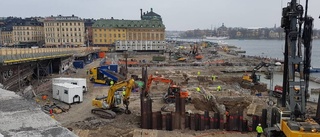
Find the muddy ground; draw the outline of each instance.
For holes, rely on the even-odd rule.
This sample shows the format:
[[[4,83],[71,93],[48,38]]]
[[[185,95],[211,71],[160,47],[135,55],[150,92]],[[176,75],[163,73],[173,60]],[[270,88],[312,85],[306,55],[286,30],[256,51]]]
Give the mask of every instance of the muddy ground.
[[[204,113],[204,111],[209,111],[210,115],[220,110],[215,107],[217,104],[222,105],[231,113],[238,113],[238,111],[243,111],[246,119],[251,120],[251,117],[246,115],[250,105],[255,104],[260,107],[256,109],[256,115],[261,115],[261,109],[267,106],[268,97],[259,97],[255,95],[258,93],[267,94],[267,90],[266,85],[249,85],[242,82],[242,78],[233,74],[228,74],[220,72],[223,67],[216,68],[208,67],[190,67],[168,67],[164,68],[158,67],[152,67],[148,69],[148,74],[157,74],[175,81],[183,90],[187,90],[191,97],[191,103],[186,104],[186,111],[193,113]],[[140,104],[139,93],[136,92],[131,94],[129,110],[133,113],[129,115],[125,114],[117,115],[116,119],[103,119],[91,114],[91,110],[93,107],[91,104],[92,99],[99,96],[107,95],[109,87],[107,86],[96,86],[88,81],[88,85],[89,91],[84,94],[83,102],[79,104],[74,104],[70,106],[52,99],[50,90],[43,91],[43,94],[49,94],[49,101],[44,101],[40,99],[40,96],[35,99],[39,101],[40,106],[46,103],[54,103],[69,110],[60,114],[54,114],[54,118],[64,126],[68,128],[81,137],[121,137],[130,137],[135,136],[135,132],[139,132],[140,128]],[[185,129],[187,130],[163,131],[170,134],[169,136],[200,136],[204,137],[211,136],[224,137],[233,136],[250,137],[256,134],[252,133],[229,132],[211,130],[203,131],[194,131]],[[167,111],[174,111],[174,105],[165,104],[162,98],[163,94],[167,91],[168,85],[163,83],[153,83],[150,91],[150,95],[153,100],[152,111],[160,111],[164,106]],[[78,69],[78,73],[69,73],[61,75],[52,75],[51,77],[67,77],[90,78],[86,73],[87,69],[98,66],[100,61],[100,59],[88,65],[86,65],[84,69]],[[133,74],[141,77],[141,68],[129,68],[129,76]],[[46,89],[50,89],[50,78],[49,80],[40,84],[41,88]],[[206,100],[205,95],[215,96],[216,101]],[[222,58],[230,60],[240,58],[228,55],[227,55]],[[188,84],[183,83],[184,81],[183,75],[187,75],[190,79]],[[143,55],[141,56],[135,58],[140,59],[150,58],[150,55]],[[218,78],[214,81],[210,78],[214,73]],[[196,92],[196,87],[201,87],[203,92]],[[221,86],[222,90],[217,92],[216,88],[217,86]],[[198,77],[197,73],[198,71],[202,72]]]

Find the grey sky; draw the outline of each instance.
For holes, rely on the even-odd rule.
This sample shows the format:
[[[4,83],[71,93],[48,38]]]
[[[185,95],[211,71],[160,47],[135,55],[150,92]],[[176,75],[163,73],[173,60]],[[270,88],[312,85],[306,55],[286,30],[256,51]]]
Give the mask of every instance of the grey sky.
[[[1,0],[0,17],[11,16],[25,17],[36,16],[65,15],[69,15],[73,14],[82,18],[109,18],[113,17],[117,19],[139,19],[140,15],[140,7],[144,11],[148,10],[149,12],[152,6],[153,11],[161,15],[166,26],[167,30],[176,30],[205,29],[210,29],[211,27],[219,27],[223,22],[228,27],[273,27],[275,24],[280,25],[281,11],[281,5],[284,6],[291,0]],[[315,28],[320,28],[320,19],[318,18],[320,13],[320,0],[309,0],[309,7],[308,14],[315,18],[314,25]],[[304,7],[305,0],[301,0]]]

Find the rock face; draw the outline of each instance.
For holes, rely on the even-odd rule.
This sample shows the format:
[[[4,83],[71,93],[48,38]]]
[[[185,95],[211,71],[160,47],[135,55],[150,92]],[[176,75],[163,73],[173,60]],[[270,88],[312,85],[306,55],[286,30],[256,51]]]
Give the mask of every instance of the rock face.
[[[76,135],[67,129],[63,127],[56,121],[42,111],[41,108],[34,103],[30,102],[18,95],[11,91],[3,90],[5,89],[0,89],[0,133],[5,136],[13,136],[18,137],[31,136],[35,137],[50,136],[76,137]]]

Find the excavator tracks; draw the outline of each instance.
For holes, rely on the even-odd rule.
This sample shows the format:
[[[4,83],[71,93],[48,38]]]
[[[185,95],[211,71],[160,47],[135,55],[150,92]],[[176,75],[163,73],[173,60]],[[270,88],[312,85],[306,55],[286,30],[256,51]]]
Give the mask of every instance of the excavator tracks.
[[[112,119],[116,117],[116,113],[110,110],[107,110],[99,108],[94,108],[96,109],[92,109],[91,112],[91,113],[96,115],[102,118],[107,119]]]

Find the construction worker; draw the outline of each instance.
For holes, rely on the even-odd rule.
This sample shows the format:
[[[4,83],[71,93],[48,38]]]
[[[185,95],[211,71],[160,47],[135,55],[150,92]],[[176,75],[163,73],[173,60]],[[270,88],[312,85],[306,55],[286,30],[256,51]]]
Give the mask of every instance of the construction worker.
[[[259,123],[257,127],[256,128],[257,133],[257,137],[260,137],[263,132],[263,130],[260,123]]]
[[[110,86],[113,86],[114,83],[112,79],[110,82]]]
[[[219,86],[221,85],[217,86],[217,91],[221,91],[221,86]]]
[[[200,92],[201,90],[198,86],[196,89],[197,92]]]
[[[197,72],[198,76],[200,76],[200,71]]]
[[[212,75],[212,81],[215,81],[216,80],[216,76],[214,75]]]
[[[126,95],[126,91],[123,91],[122,94],[124,97]]]

